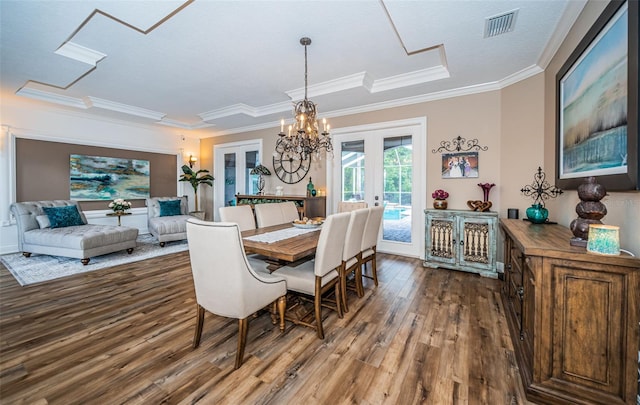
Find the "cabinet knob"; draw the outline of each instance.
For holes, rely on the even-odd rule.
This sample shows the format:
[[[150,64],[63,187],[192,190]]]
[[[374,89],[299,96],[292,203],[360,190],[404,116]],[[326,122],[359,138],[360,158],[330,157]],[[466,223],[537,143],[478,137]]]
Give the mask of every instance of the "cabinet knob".
[[[522,286],[518,288],[517,293],[521,301],[522,299],[523,301],[524,295],[524,289]]]

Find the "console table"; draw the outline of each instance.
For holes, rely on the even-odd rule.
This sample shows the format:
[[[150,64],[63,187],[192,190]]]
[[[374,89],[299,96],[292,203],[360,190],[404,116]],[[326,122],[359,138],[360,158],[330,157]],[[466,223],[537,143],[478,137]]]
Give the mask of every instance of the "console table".
[[[636,404],[638,392],[638,374],[640,259],[628,255],[606,256],[587,253],[585,248],[570,246],[569,241],[573,236],[569,229],[560,225],[536,224],[516,219],[501,219],[501,227],[505,235],[505,278],[502,287],[502,298],[518,365],[528,399],[540,403],[567,404],[583,403],[598,404]]]
[[[311,197],[286,195],[285,196],[267,195],[242,195],[238,194],[236,197],[236,205],[250,204],[253,209],[254,204],[271,203],[291,201],[295,203],[298,209],[300,216],[309,218],[320,217],[326,217],[326,197],[322,196]]]
[[[124,216],[133,214],[131,212],[117,211],[118,212],[107,213],[106,216],[116,216],[117,218],[118,226],[121,226],[121,217]]]
[[[496,261],[496,242],[498,222],[498,212],[481,212],[466,210],[453,210],[425,209],[425,267],[441,267],[477,273],[488,277],[497,278]]]

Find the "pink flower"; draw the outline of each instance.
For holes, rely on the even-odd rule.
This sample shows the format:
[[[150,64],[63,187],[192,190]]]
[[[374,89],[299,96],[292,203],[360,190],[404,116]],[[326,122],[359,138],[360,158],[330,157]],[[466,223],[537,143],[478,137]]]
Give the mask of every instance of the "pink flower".
[[[432,194],[432,198],[439,200],[443,200],[448,198],[449,197],[449,193],[441,189],[436,189]]]

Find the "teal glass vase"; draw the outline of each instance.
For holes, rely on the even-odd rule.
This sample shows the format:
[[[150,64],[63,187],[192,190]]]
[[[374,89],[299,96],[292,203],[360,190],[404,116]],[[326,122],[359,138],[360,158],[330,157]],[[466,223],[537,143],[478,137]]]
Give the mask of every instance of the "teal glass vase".
[[[546,223],[548,216],[548,210],[541,204],[533,204],[531,207],[527,208],[526,213],[528,220],[533,223],[537,224]]]

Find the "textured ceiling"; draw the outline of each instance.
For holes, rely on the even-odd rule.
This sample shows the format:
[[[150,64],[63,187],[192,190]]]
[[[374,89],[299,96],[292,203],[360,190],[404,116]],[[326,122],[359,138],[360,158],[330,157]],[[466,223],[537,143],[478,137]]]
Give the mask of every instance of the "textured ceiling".
[[[292,102],[304,97],[304,48],[298,40],[305,35],[313,40],[308,49],[309,98],[317,104],[321,118],[417,102],[499,86],[539,72],[585,3],[563,0],[428,1],[379,0],[336,1],[0,1],[0,6],[0,75],[3,97],[26,97],[100,116],[151,124],[155,123],[188,129],[206,128],[209,134],[222,134],[276,126],[281,118],[291,119]],[[484,39],[485,18],[515,10],[519,11],[512,32]]]

